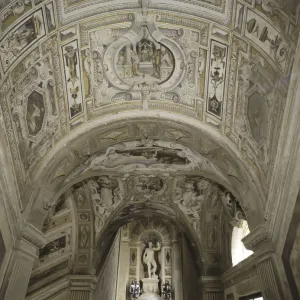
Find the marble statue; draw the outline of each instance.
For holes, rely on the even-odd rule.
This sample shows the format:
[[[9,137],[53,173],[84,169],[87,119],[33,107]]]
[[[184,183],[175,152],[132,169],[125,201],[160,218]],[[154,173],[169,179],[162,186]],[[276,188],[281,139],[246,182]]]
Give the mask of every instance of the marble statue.
[[[157,263],[155,260],[154,255],[155,251],[159,251],[161,250],[161,246],[159,242],[157,242],[157,247],[153,247],[152,241],[148,243],[148,248],[146,248],[146,249],[143,256],[143,262],[147,265],[148,271],[148,278],[157,278],[157,276],[155,273],[157,269]]]
[[[162,295],[163,299],[171,299],[171,286],[168,280],[167,281],[166,279],[165,284],[162,285]]]
[[[136,279],[133,283],[133,280],[130,286],[130,290],[131,300],[139,299],[138,298],[139,296],[141,291],[140,290],[140,286],[137,280]]]

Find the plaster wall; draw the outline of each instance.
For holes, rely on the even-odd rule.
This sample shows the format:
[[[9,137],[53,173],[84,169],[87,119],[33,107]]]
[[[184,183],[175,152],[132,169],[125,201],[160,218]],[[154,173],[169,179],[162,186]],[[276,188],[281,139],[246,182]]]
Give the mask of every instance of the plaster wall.
[[[122,242],[120,246],[120,258],[119,256],[120,262],[118,268],[118,280],[117,295],[116,300],[121,300],[126,299],[127,293],[125,286],[126,288],[127,286],[128,276],[129,262],[130,258],[129,257],[130,253],[130,249],[128,243],[124,242]]]
[[[183,235],[182,236],[182,267],[183,277],[182,275],[183,283],[183,299],[199,299],[199,293],[197,281],[197,271],[195,265],[195,261],[191,252],[189,246],[187,238]]]
[[[120,247],[120,230],[117,234],[109,252],[102,269],[95,291],[94,296],[94,300],[116,300],[116,294],[118,274],[119,259]]]

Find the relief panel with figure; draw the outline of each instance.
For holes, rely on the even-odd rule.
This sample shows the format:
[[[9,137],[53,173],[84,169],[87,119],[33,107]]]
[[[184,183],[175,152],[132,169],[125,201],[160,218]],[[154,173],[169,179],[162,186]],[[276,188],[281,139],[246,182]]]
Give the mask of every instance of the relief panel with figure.
[[[201,177],[186,177],[186,178],[177,182],[176,188],[174,191],[174,201],[178,206],[181,211],[186,215],[191,222],[195,230],[195,231],[199,233],[199,228],[203,206],[205,198],[205,192],[209,186],[209,182],[205,179]]]
[[[161,44],[149,39],[144,38],[136,43],[132,43],[125,46],[118,52],[117,70],[120,77],[126,82],[131,83],[129,84],[142,82],[153,83],[162,83],[168,80],[174,69],[174,57],[169,49]]]
[[[2,66],[5,73],[9,68],[20,56],[24,51],[35,43],[46,34],[43,13],[41,8],[33,14],[27,18],[19,25],[15,28],[11,30],[0,44],[0,58]]]
[[[28,96],[27,103],[27,111],[26,118],[27,122],[28,132],[30,136],[35,136],[39,133],[42,128],[45,114],[45,105],[43,95],[35,90]]]

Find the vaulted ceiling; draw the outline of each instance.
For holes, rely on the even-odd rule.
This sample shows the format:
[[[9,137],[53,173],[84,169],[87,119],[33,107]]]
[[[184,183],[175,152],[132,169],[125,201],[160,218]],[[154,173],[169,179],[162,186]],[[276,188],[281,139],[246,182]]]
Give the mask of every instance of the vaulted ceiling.
[[[15,186],[20,196],[18,200],[19,209],[28,221],[48,234],[49,242],[63,243],[67,259],[62,261],[57,260],[57,266],[86,272],[96,259],[91,248],[100,246],[106,226],[116,223],[118,227],[129,220],[130,210],[139,210],[137,204],[130,203],[138,196],[150,215],[154,212],[168,215],[173,221],[186,226],[199,250],[208,259],[207,253],[221,253],[202,249],[209,222],[197,233],[196,217],[205,220],[198,211],[187,211],[182,203],[188,183],[194,197],[206,194],[207,214],[219,214],[220,220],[227,210],[228,219],[236,217],[221,198],[228,194],[253,228],[263,219],[267,196],[278,146],[279,137],[299,30],[299,10],[296,0],[202,0],[175,0],[171,1],[143,0],[110,1],[100,0],[20,0],[1,2],[0,22],[0,96],[1,124],[7,139],[3,143],[11,158]],[[96,207],[97,193],[101,199],[104,185],[111,190],[119,189],[122,196],[114,210],[109,214]],[[45,255],[43,251],[37,271],[51,274]],[[224,204],[214,211],[212,186],[217,189],[217,198]],[[150,201],[155,193],[159,193],[158,202],[150,210],[145,203]],[[89,204],[82,210],[76,198],[80,194]],[[76,247],[80,235],[94,242]],[[138,183],[149,190],[139,191],[136,177],[143,181]],[[205,189],[197,186],[203,180],[208,184]],[[105,217],[96,214],[99,209],[103,211]],[[122,224],[122,211],[127,216]],[[96,227],[98,221],[103,225]]]

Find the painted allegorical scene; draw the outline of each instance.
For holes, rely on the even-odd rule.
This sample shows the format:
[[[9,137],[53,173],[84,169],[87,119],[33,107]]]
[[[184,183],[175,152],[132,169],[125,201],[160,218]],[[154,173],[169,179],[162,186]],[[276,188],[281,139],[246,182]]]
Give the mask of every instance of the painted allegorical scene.
[[[119,51],[117,58],[117,70],[120,77],[127,82],[131,84],[134,83],[138,83],[147,81],[149,83],[162,83],[168,80],[174,69],[174,57],[169,49],[161,44],[153,40],[144,37],[142,40],[128,44]]]
[[[134,189],[139,192],[146,193],[154,192],[158,192],[162,190],[164,186],[164,183],[162,179],[156,176],[138,176],[134,178]]]
[[[76,40],[62,47],[64,67],[65,71],[65,77],[67,93],[69,108],[70,118],[75,117],[83,111],[82,96],[81,77],[79,57],[78,43]]]
[[[36,12],[26,19],[6,36],[3,41],[0,45],[0,56],[2,65],[5,72],[22,53],[24,51],[29,47],[36,42],[46,34],[45,30],[44,19],[43,14],[41,9]]]
[[[39,133],[42,128],[43,123],[45,114],[45,105],[44,101],[43,96],[42,94],[34,90],[29,96],[27,102],[27,112],[26,117],[29,135],[34,136],[35,136]]]

